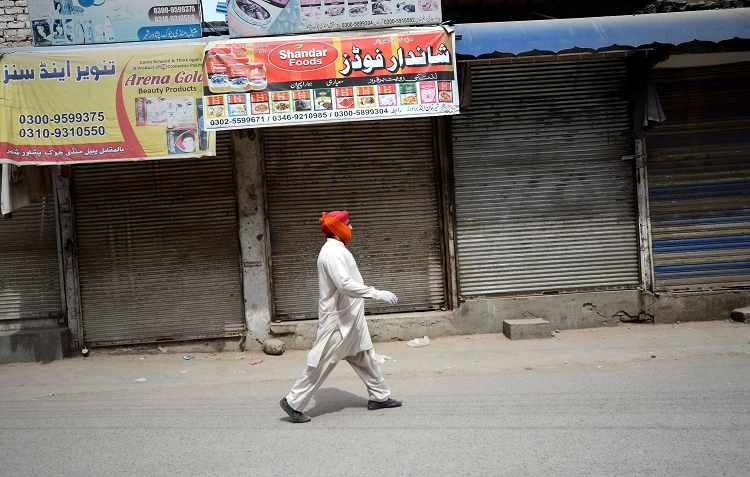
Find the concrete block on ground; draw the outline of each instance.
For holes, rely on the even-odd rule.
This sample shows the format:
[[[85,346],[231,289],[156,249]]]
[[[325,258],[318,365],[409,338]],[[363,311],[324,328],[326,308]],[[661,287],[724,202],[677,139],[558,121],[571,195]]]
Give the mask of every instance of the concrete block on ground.
[[[269,339],[264,342],[263,350],[266,354],[273,355],[281,355],[284,353],[285,345],[284,341],[277,339]]]
[[[750,323],[750,307],[743,307],[745,308],[740,308],[733,310],[731,314],[731,318],[733,321],[746,323]]]
[[[512,340],[533,339],[552,338],[549,321],[538,318],[527,318],[525,319],[511,319],[503,321],[503,332],[505,336]]]
[[[55,328],[38,328],[22,330],[0,332],[0,364],[27,362],[49,362],[55,360],[62,359],[68,350],[70,340],[68,329],[63,327]]]

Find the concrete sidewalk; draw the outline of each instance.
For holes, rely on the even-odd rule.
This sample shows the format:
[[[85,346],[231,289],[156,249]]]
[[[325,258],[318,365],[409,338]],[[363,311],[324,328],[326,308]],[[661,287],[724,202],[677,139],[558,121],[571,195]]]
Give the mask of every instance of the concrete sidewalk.
[[[375,343],[376,353],[390,357],[382,366],[385,376],[424,376],[444,374],[476,375],[501,373],[506,371],[561,367],[589,367],[599,369],[640,361],[686,359],[712,355],[750,354],[750,326],[729,321],[716,321],[668,325],[633,324],[607,328],[562,331],[555,338],[540,340],[510,341],[501,334],[460,336],[433,339],[429,346],[422,348],[408,348],[406,342]],[[116,355],[94,349],[88,358],[77,357],[45,364],[31,363],[0,365],[0,401],[46,399],[63,394],[106,392],[140,389],[151,392],[163,387],[202,386],[230,383],[258,383],[266,381],[285,381],[291,386],[305,366],[306,351],[287,351],[283,356],[269,356],[259,352],[196,353],[191,360],[183,360],[183,354]],[[332,375],[358,378],[343,362]],[[255,359],[263,359],[262,363],[255,365],[248,364]]]

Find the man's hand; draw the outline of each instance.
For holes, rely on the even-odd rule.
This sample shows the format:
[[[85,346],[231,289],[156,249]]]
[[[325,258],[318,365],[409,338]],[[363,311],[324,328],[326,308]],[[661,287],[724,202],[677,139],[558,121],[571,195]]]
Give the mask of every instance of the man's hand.
[[[388,304],[393,305],[397,304],[398,300],[398,299],[395,294],[389,291],[382,290],[380,291],[379,292],[378,301],[380,301]]]

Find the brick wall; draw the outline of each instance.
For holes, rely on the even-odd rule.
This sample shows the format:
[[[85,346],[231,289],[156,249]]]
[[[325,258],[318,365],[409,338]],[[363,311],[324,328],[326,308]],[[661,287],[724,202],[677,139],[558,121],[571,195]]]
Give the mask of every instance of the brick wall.
[[[31,45],[31,32],[27,4],[27,0],[0,0],[0,48],[4,48],[18,46],[26,46]]]

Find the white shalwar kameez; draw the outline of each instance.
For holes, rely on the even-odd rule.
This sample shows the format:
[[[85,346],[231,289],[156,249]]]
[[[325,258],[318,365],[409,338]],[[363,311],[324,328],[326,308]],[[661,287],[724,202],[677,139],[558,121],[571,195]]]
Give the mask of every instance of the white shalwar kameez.
[[[353,256],[343,243],[330,237],[321,250],[317,262],[320,292],[319,309],[319,320],[316,341],[307,358],[307,367],[286,398],[289,405],[294,409],[301,412],[305,408],[316,391],[341,359],[346,359],[365,384],[368,390],[370,400],[382,402],[387,400],[390,394],[390,390],[381,375],[379,365],[373,357],[373,346],[364,313],[364,298],[380,299],[380,291],[363,284],[363,280]]]

